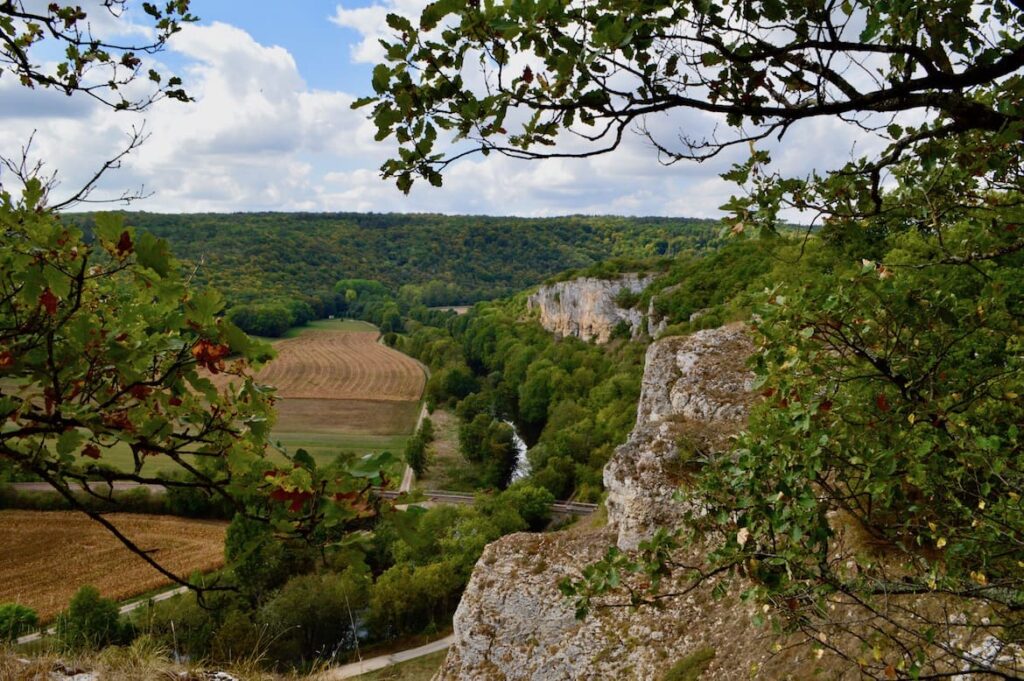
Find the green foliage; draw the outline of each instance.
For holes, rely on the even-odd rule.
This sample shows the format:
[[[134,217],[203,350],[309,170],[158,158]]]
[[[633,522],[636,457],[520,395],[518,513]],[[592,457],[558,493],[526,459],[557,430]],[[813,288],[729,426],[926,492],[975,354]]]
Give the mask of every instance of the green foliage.
[[[126,220],[168,241],[170,248],[188,262],[203,262],[196,275],[198,284],[212,285],[225,294],[230,307],[277,305],[296,300],[310,305],[316,318],[355,316],[380,324],[384,317],[362,317],[366,301],[390,299],[404,312],[417,307],[462,304],[513,294],[567,268],[590,266],[615,256],[647,257],[667,248],[673,253],[703,246],[714,238],[714,221],[655,218],[583,217],[532,219],[430,215],[366,214],[242,214],[164,215],[149,213],[127,213]],[[65,219],[89,231],[96,220],[96,214],[75,214]],[[238,325],[247,328],[243,317]]]
[[[292,327],[303,325],[314,318],[314,312],[308,303],[294,300],[284,300],[280,302],[275,302],[234,306],[227,314],[228,319],[246,333],[267,337],[281,337]]]
[[[97,7],[89,14],[79,6],[54,2],[39,8],[24,8],[21,4],[9,3],[0,6],[0,73],[26,87],[53,88],[68,95],[76,92],[87,93],[94,99],[115,110],[143,110],[160,98],[190,101],[179,77],[164,78],[154,67],[160,68],[158,62],[143,63],[144,59],[162,50],[167,40],[189,23],[197,21],[197,17],[191,14],[189,0],[174,0],[166,3],[143,3],[144,23],[152,23],[143,31],[148,42],[132,45],[95,30],[100,27],[108,28],[111,17],[103,17],[105,11],[115,18],[124,10],[118,2],[104,3],[103,9]],[[42,54],[49,54],[48,61],[42,61]],[[47,48],[40,47],[45,40]]]
[[[311,574],[292,578],[260,609],[258,620],[269,637],[268,654],[274,659],[291,662],[330,658],[339,652],[353,647],[357,633],[353,628],[357,621],[356,617],[366,606],[371,578],[364,568],[349,568],[343,572]]]
[[[404,457],[406,462],[413,470],[417,477],[421,477],[428,468],[430,461],[428,446],[434,440],[432,420],[425,417],[416,432],[407,442]]]
[[[38,614],[34,609],[15,603],[0,603],[0,641],[9,642],[14,641],[21,636],[35,630],[38,626]]]
[[[99,515],[75,493],[76,481],[88,479],[118,480],[197,487],[255,518],[274,523],[278,532],[309,535],[309,524],[337,527],[365,518],[367,482],[379,481],[379,470],[387,465],[385,455],[353,461],[351,468],[324,476],[310,456],[298,451],[283,469],[267,456],[267,438],[272,422],[271,391],[253,382],[250,371],[272,355],[270,348],[247,337],[237,326],[222,318],[223,300],[215,291],[193,291],[163,241],[124,225],[118,215],[96,215],[92,242],[40,206],[42,184],[29,179],[20,202],[0,191],[0,274],[8,293],[0,297],[0,415],[6,426],[0,433],[0,458],[20,472],[35,475],[51,484],[71,506]],[[135,465],[132,471],[118,470],[107,464],[107,449],[116,442],[130,446]],[[187,479],[159,472],[146,464],[158,457],[189,473]],[[219,390],[206,376],[221,372],[235,378],[235,389]],[[159,562],[145,554],[156,568]]]
[[[593,144],[577,152],[583,156],[618,147],[620,133],[649,112],[716,111],[727,125],[709,141],[654,142],[662,159],[707,158],[745,141],[751,155],[722,176],[742,189],[726,203],[724,233],[765,236],[767,242],[722,249],[715,269],[690,259],[648,296],[679,333],[756,312],[758,386],[765,398],[733,453],[694,461],[693,485],[682,492],[699,512],[681,520],[696,540],[711,541],[714,574],[741,572],[756,584],[744,596],[761,601],[778,624],[820,641],[873,678],[924,678],[962,669],[1003,677],[1020,672],[996,658],[982,660],[949,640],[949,629],[998,640],[996,646],[1018,644],[1024,598],[1021,496],[1022,292],[1021,181],[1024,86],[1020,2],[919,0],[897,3],[852,0],[826,5],[788,0],[737,3],[598,0],[592,3],[435,3],[423,10],[418,26],[394,16],[386,63],[374,69],[374,95],[354,104],[369,107],[380,139],[395,138],[399,152],[381,167],[406,192],[418,176],[437,186],[451,158],[437,146],[442,136],[469,141],[468,151],[500,151],[527,159],[565,152],[555,147],[569,129]],[[799,179],[782,176],[758,144],[770,136],[799,141],[801,123],[817,117],[875,131],[885,148]],[[618,588],[621,571],[667,575],[677,538],[663,532],[634,558],[613,553],[586,574],[580,600]],[[519,364],[514,382],[525,421],[552,420],[568,369],[553,360],[547,365]],[[800,210],[821,229],[799,243],[780,239],[783,211]],[[566,479],[572,461],[541,439],[530,457],[548,457],[546,486]],[[466,341],[467,363],[475,369],[503,350],[500,335]],[[485,78],[464,78],[467,56],[481,52]],[[870,53],[873,78],[850,80]],[[844,620],[833,610],[837,602],[858,613]],[[525,54],[530,64],[521,70],[509,65]]]
[[[512,426],[492,417],[489,413],[479,413],[469,421],[462,423],[459,429],[459,444],[461,453],[469,462],[481,465],[483,469],[482,482],[484,486],[495,487],[503,487],[507,485],[515,468],[517,453]]]
[[[271,528],[265,524],[237,514],[229,526],[225,542],[225,559],[239,586],[242,595],[255,604],[263,602],[271,592],[285,583],[291,575],[309,572],[316,557],[310,546],[298,542],[289,542],[275,536]]]
[[[69,604],[69,608],[58,616],[56,624],[56,636],[63,648],[70,649],[98,649],[111,644],[122,643],[130,637],[129,625],[121,621],[117,603],[112,600],[101,597],[98,590],[92,586],[83,586],[76,593]]]
[[[515,511],[522,519],[531,531],[541,531],[548,525],[552,517],[551,505],[556,500],[554,496],[548,489],[525,482],[518,482],[500,494],[493,497],[493,501],[485,499],[483,504],[493,503]]]
[[[446,563],[441,562],[420,566],[414,566],[403,563],[388,569],[375,582],[370,593],[369,626],[381,638],[395,638],[402,635],[421,632],[428,627],[439,628],[455,608],[464,582],[459,573]]]
[[[639,394],[644,344],[618,341],[601,347],[572,338],[557,340],[535,321],[523,321],[524,297],[519,296],[508,301],[478,304],[469,314],[443,321],[443,326],[417,325],[395,342],[397,347],[429,364],[433,375],[427,386],[428,404],[457,403],[456,413],[460,420],[460,443],[468,461],[477,465],[477,478],[482,486],[507,484],[507,476],[515,464],[515,449],[502,433],[501,421],[513,421],[530,448],[531,479],[561,499],[576,493],[586,499],[597,499],[601,489],[600,471],[615,446],[624,440],[633,424]]]

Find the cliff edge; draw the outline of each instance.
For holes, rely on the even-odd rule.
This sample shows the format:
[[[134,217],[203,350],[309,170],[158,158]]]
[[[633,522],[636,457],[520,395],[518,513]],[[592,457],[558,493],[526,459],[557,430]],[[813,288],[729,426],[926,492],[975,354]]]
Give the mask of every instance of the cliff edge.
[[[509,535],[488,546],[478,563],[454,619],[456,640],[435,680],[475,679],[548,681],[614,679],[664,680],[668,674],[695,673],[671,678],[730,679],[810,679],[821,663],[807,646],[777,652],[771,632],[752,625],[753,606],[740,602],[736,585],[721,599],[713,599],[714,580],[662,602],[659,607],[642,606],[636,611],[621,597],[595,609],[583,620],[576,619],[573,603],[559,592],[557,583],[565,577],[580,578],[583,567],[600,559],[613,544],[631,550],[659,525],[672,525],[678,519],[677,474],[680,452],[696,447],[720,450],[731,435],[744,425],[751,399],[751,376],[744,363],[752,348],[742,326],[734,325],[654,342],[648,350],[636,428],[605,469],[605,482],[609,489],[607,526],[602,527],[593,520],[559,533]],[[700,562],[699,550],[679,559]],[[683,591],[687,585],[681,582],[666,589]]]
[[[544,328],[560,337],[571,336],[599,343],[608,343],[619,324],[626,324],[632,337],[636,337],[645,330],[643,314],[639,310],[621,308],[615,301],[624,289],[635,294],[640,293],[653,281],[653,277],[636,274],[627,274],[613,279],[579,278],[540,287],[528,300],[528,309],[539,311],[540,322]]]

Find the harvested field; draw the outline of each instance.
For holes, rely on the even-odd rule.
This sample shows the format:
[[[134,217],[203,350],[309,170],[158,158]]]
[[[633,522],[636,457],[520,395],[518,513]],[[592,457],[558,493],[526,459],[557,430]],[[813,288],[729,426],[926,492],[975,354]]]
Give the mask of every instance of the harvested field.
[[[123,546],[101,526],[83,514],[72,512],[0,511],[0,602],[16,602],[37,609],[41,620],[48,621],[64,608],[79,587],[88,584],[96,586],[104,596],[120,601],[169,584],[168,580]],[[179,575],[216,570],[223,565],[223,545],[226,527],[225,522],[194,520],[165,516],[147,516],[115,513],[106,516],[114,525],[142,548],[156,551],[154,557],[163,565]]]
[[[407,401],[283,399],[276,403],[278,418],[276,432],[344,432],[350,434],[382,436],[411,433],[414,429],[420,407],[418,402]]]
[[[257,375],[261,382],[275,386],[281,398],[376,400],[381,401],[418,401],[425,383],[425,375],[420,365],[410,357],[377,342],[378,332],[339,332],[313,330],[275,344],[279,356]]]

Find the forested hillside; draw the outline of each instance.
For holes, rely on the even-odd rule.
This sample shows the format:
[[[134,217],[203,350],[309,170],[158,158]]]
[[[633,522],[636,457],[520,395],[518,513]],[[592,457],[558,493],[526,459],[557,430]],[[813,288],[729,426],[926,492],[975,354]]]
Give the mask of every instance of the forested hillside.
[[[403,286],[414,286],[405,292],[426,305],[458,304],[505,296],[535,284],[556,272],[589,266],[611,257],[671,256],[702,248],[715,238],[719,227],[715,221],[665,218],[571,217],[536,219],[470,216],[334,213],[290,213],[170,215],[140,212],[125,214],[128,223],[168,240],[176,256],[199,266],[197,282],[212,284],[227,296],[229,304],[265,302],[270,298],[301,300],[310,304],[317,316],[334,313],[335,283],[342,279],[367,279],[381,282],[396,293]],[[76,214],[68,218],[88,228],[92,214]]]

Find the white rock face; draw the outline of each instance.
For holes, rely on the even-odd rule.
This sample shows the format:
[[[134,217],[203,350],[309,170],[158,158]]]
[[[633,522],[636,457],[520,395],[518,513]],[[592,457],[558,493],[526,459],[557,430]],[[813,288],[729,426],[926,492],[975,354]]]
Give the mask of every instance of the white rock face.
[[[454,618],[456,640],[434,681],[474,680],[533,681],[606,680],[660,680],[675,664],[712,649],[714,653],[700,679],[810,679],[821,662],[806,648],[773,655],[771,637],[751,625],[752,607],[740,602],[735,584],[720,601],[711,597],[714,580],[681,596],[663,601],[661,608],[645,606],[633,611],[623,595],[614,596],[612,607],[594,608],[584,620],[576,620],[573,602],[562,595],[557,586],[563,578],[579,579],[585,566],[599,560],[613,543],[630,550],[658,524],[671,525],[678,520],[678,508],[672,497],[678,486],[672,472],[679,445],[718,448],[744,423],[750,399],[751,376],[744,363],[752,348],[741,326],[736,325],[658,341],[649,347],[636,428],[605,469],[609,527],[588,530],[575,528],[560,533],[509,535],[488,546],[477,565]],[[701,564],[701,551],[679,557],[687,564]],[[686,575],[676,584],[666,584],[665,591],[684,590]]]
[[[604,471],[609,525],[617,531],[617,543],[620,549],[634,549],[659,526],[673,527],[682,511],[681,503],[672,499],[679,487],[679,473],[684,464],[679,451],[716,451],[725,445],[728,437],[739,430],[745,422],[751,398],[750,390],[754,375],[744,365],[753,348],[741,325],[730,325],[717,329],[699,331],[689,336],[665,338],[650,345],[647,352],[636,426],[625,444],[619,447]]]
[[[632,337],[636,337],[644,331],[644,316],[639,310],[620,308],[614,301],[623,288],[639,294],[652,282],[654,277],[628,274],[615,279],[580,278],[542,287],[528,299],[528,308],[540,310],[540,322],[544,328],[562,337],[571,336],[599,343],[607,343],[618,323],[624,322],[629,325]]]

